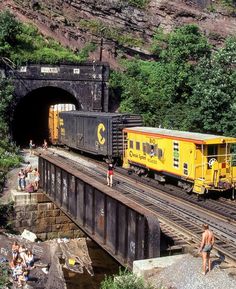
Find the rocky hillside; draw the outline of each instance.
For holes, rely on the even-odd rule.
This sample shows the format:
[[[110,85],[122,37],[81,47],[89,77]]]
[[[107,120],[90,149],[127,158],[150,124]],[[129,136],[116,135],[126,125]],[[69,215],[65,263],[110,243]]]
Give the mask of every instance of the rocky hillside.
[[[148,1],[126,0],[5,0],[0,3],[0,9],[9,8],[21,21],[34,23],[44,35],[50,36],[57,40],[65,46],[71,47],[73,50],[77,51],[89,43],[94,42],[97,48],[90,55],[91,59],[99,60],[100,54],[101,39],[103,39],[103,48],[102,61],[108,61],[113,67],[117,66],[117,57],[125,55],[127,58],[138,53],[144,58],[151,58],[150,47],[151,40],[156,28],[161,27],[167,32],[177,26],[188,23],[194,23],[198,24],[214,45],[220,45],[225,37],[231,34],[235,34],[236,26],[235,9],[225,4],[225,0],[152,0]],[[146,3],[143,7],[134,3]]]

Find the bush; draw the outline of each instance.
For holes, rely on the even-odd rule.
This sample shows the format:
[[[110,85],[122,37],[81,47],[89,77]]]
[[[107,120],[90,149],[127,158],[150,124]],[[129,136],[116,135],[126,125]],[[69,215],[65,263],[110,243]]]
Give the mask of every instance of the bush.
[[[0,228],[4,228],[10,230],[11,230],[11,222],[10,220],[14,211],[13,202],[9,202],[11,203],[3,204],[0,203]]]
[[[86,46],[86,54],[82,49],[81,53],[75,53],[70,49],[64,47],[51,38],[47,37],[43,37],[35,26],[27,24],[27,25],[20,23],[14,16],[14,15],[7,11],[5,11],[0,13],[0,55],[7,57],[16,64],[19,65],[29,62],[40,63],[45,63],[54,64],[62,62],[71,63],[79,63],[87,60],[89,50],[94,48]]]
[[[123,270],[120,270],[119,274],[120,275],[111,277],[111,276],[108,277],[106,276],[104,281],[102,281],[100,289],[153,289],[154,287],[148,284],[145,284],[143,279],[139,277],[138,277],[127,270],[121,271]]]
[[[4,264],[0,264],[0,288],[5,288],[2,286],[6,285],[5,286],[9,284],[8,272],[7,263],[6,265]]]
[[[138,8],[145,8],[150,1],[151,0],[128,0],[127,2],[131,5]]]

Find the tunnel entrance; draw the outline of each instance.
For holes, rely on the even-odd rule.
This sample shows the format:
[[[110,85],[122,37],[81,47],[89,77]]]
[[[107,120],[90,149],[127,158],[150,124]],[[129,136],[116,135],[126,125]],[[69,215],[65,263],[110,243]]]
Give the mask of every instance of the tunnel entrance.
[[[54,87],[44,87],[33,91],[28,94],[18,103],[16,107],[13,115],[13,119],[11,128],[13,140],[17,143],[16,144],[22,147],[28,146],[30,138],[37,146],[42,145],[44,139],[48,140],[49,136],[48,121],[49,113],[49,109],[51,105],[62,103],[70,103],[75,105],[77,110],[79,109],[77,101],[75,97],[66,91],[62,89]]]

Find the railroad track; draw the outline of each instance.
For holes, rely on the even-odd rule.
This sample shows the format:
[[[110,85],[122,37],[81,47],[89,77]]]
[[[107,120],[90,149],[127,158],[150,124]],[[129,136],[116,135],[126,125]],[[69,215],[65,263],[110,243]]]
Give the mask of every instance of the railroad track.
[[[196,248],[200,242],[202,229],[200,224],[208,223],[215,233],[216,241],[214,247],[218,254],[236,262],[236,207],[234,203],[230,203],[225,200],[222,204],[215,200],[207,200],[203,202],[192,201],[192,196],[186,196],[186,198],[182,198],[183,191],[180,196],[175,196],[175,190],[170,186],[166,186],[165,191],[155,188],[150,185],[144,184],[137,180],[135,180],[116,171],[114,181],[116,190],[122,193],[134,201],[148,208],[151,214],[155,215],[159,220],[164,229],[168,234],[168,229],[179,240],[182,238],[185,242]],[[79,157],[80,161],[63,156],[58,154],[57,159],[60,159],[74,168],[82,171],[105,184],[106,173],[103,167],[96,162]]]
[[[219,199],[205,198],[199,199],[196,194],[192,194],[190,195],[185,192],[177,187],[172,185],[165,185],[159,184],[154,180],[146,178],[141,178],[136,175],[133,175],[132,178],[149,186],[165,192],[167,194],[172,196],[186,201],[197,206],[199,206],[225,217],[228,221],[229,222],[235,222],[236,220],[236,202],[222,197],[218,198]],[[123,175],[127,171],[121,168],[120,171]]]

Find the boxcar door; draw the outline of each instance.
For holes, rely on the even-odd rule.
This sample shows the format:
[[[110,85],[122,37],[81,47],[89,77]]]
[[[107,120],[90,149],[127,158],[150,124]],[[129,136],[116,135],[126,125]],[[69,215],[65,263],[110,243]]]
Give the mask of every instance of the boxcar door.
[[[84,145],[84,118],[80,116],[77,116],[76,119],[76,139],[77,143],[76,145],[78,149],[83,149]]]
[[[69,126],[70,126],[69,142],[69,145],[70,143],[72,147],[76,148],[76,142],[77,144],[76,135],[76,117],[71,117],[73,118],[70,118]]]

